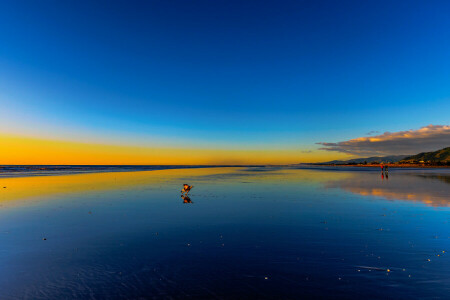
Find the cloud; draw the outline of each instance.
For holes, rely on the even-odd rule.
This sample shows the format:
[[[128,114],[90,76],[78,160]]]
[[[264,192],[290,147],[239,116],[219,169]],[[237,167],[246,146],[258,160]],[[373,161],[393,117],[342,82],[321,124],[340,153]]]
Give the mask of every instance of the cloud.
[[[355,155],[387,155],[416,154],[422,152],[433,151],[450,146],[450,126],[446,125],[428,125],[416,130],[412,130],[396,132],[386,132],[380,135],[365,137],[361,137],[345,141],[334,143],[324,142],[316,143],[323,146],[320,150],[339,152]]]
[[[379,133],[379,131],[371,131],[366,134],[367,135],[371,135]]]

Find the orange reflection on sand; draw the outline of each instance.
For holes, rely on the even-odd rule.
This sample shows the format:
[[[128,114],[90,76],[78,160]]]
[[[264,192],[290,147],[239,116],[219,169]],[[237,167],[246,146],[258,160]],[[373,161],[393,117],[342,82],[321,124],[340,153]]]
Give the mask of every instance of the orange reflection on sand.
[[[307,170],[275,168],[245,168],[227,167],[225,168],[196,168],[130,172],[95,173],[70,175],[40,176],[5,178],[0,178],[0,206],[5,207],[25,205],[31,201],[40,201],[49,200],[52,196],[78,194],[91,192],[114,191],[133,189],[150,186],[158,186],[170,184],[174,184],[173,190],[179,193],[182,184],[188,181],[194,183],[205,179],[201,177],[219,176],[218,183],[223,184],[227,182],[233,184],[240,184],[244,180],[256,185],[266,186],[275,180],[278,184],[285,185],[297,184],[311,186],[322,186],[327,183],[345,178],[350,178],[351,174],[343,173],[339,176],[332,172],[327,172]]]
[[[424,203],[429,206],[442,207],[450,207],[450,201],[440,196],[435,196],[425,193],[419,193],[413,194],[406,192],[405,193],[394,191],[385,190],[377,189],[368,189],[348,187],[344,189],[355,194],[358,194],[364,196],[373,196],[382,197],[389,200],[405,200]]]
[[[63,195],[88,192],[93,192],[130,189],[134,187],[155,185],[182,177],[192,177],[233,172],[236,168],[195,168],[193,169],[181,169],[129,172],[96,173],[52,176],[38,176],[24,177],[0,178],[0,205],[4,206],[12,206],[24,204],[21,200],[42,199],[54,195]]]
[[[326,187],[338,187],[350,192],[364,196],[369,196],[382,197],[389,200],[401,200],[417,202],[422,202],[428,206],[441,207],[450,207],[450,199],[448,196],[450,192],[450,186],[448,182],[448,176],[439,176],[428,174],[417,174],[411,173],[407,174],[395,173],[391,174],[389,181],[385,181],[379,180],[378,175],[371,173],[363,173],[359,174],[352,174],[351,178],[344,179],[328,183]]]

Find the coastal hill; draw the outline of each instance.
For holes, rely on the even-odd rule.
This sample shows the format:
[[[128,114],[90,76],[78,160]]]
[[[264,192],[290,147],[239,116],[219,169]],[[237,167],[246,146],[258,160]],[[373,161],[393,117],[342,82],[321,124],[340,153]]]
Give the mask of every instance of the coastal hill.
[[[316,163],[316,165],[374,165],[382,163],[383,164],[408,165],[410,166],[417,165],[434,165],[441,166],[450,165],[450,147],[448,147],[432,152],[425,152],[414,155],[396,155],[377,157],[358,158],[347,160],[335,160],[327,162],[321,163]]]
[[[394,163],[406,158],[409,155],[392,155],[390,156],[376,157],[358,158],[347,160],[335,160],[327,162],[321,163],[324,164],[352,164],[377,163],[381,162],[386,163]]]
[[[409,156],[399,161],[401,163],[449,163],[450,161],[450,147],[448,147],[432,152],[425,152],[414,155],[413,156]]]

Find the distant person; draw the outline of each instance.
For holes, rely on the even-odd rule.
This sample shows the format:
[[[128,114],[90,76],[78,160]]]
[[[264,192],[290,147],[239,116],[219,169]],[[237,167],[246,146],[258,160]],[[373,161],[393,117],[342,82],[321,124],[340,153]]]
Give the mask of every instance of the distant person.
[[[388,165],[386,165],[385,168],[385,172],[388,172]]]
[[[380,164],[381,170],[382,173],[383,171],[383,166],[384,165]]]

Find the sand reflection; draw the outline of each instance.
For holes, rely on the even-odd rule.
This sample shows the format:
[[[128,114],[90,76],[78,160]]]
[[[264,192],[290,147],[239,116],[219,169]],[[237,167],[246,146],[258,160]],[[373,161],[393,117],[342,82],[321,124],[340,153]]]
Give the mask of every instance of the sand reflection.
[[[198,186],[199,191],[204,191],[211,184],[239,190],[246,192],[260,191],[277,184],[275,191],[294,186],[299,189],[322,189],[323,187],[338,188],[364,196],[382,197],[389,200],[396,200],[419,201],[431,206],[440,207],[450,207],[450,173],[425,173],[419,170],[407,172],[391,172],[381,175],[377,172],[289,169],[281,168],[215,168],[193,169],[178,169],[132,172],[98,173],[71,175],[0,178],[0,206],[4,207],[29,205],[30,201],[49,201],[53,199],[64,199],[69,195],[93,193],[132,191],[164,188],[167,192],[179,193],[180,185],[186,182]],[[181,197],[182,203],[193,203],[187,194]]]
[[[55,196],[90,193],[97,192],[130,190],[141,188],[155,188],[168,183],[175,183],[174,191],[179,191],[179,186],[182,182],[182,178],[188,177],[193,178],[214,174],[225,174],[235,172],[236,168],[201,168],[197,169],[176,169],[133,172],[96,173],[68,175],[0,178],[0,207],[21,206],[25,205],[31,201],[46,201]]]
[[[346,178],[338,181],[330,182],[325,186],[335,188],[341,188],[347,191],[364,196],[369,196],[382,197],[389,200],[404,200],[409,201],[422,202],[429,206],[440,207],[450,207],[450,184],[450,174],[427,174],[401,173],[390,173],[389,176],[372,173],[355,174],[350,178]]]

